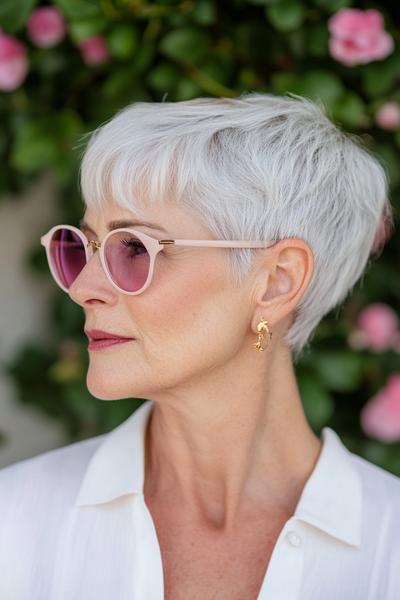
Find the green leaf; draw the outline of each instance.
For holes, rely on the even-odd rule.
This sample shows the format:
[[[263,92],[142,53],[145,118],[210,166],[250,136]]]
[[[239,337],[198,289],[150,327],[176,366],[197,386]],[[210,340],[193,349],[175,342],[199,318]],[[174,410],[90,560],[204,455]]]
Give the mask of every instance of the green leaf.
[[[394,53],[384,60],[383,60],[360,66],[359,68],[361,72],[363,81],[363,86],[366,93],[372,98],[382,96],[390,92],[392,88],[394,88],[398,79],[400,71],[400,51],[396,50]]]
[[[176,89],[176,97],[178,101],[184,100],[188,100],[194,98],[200,94],[204,91],[196,83],[191,80],[186,78],[182,78],[178,83]]]
[[[298,83],[298,78],[297,74],[288,72],[279,72],[272,75],[271,80],[272,85],[273,89],[276,94],[284,94],[287,92],[294,92],[297,87]]]
[[[341,392],[345,392],[354,391],[361,382],[363,377],[364,365],[363,356],[352,351],[332,351],[315,352],[313,365],[316,372],[323,383],[329,389]]]
[[[37,0],[1,0],[0,5],[0,28],[9,33],[16,33],[22,29],[26,23],[33,9],[37,2]]]
[[[69,33],[71,38],[74,43],[76,43],[84,39],[97,35],[101,33],[106,29],[107,25],[107,20],[103,16],[99,15],[94,16],[85,18],[81,18],[78,20],[72,20],[69,24]]]
[[[52,163],[57,150],[57,141],[53,133],[49,127],[47,119],[41,119],[32,122],[28,122],[17,131],[17,133],[11,155],[11,163],[13,167],[24,173],[34,172]]]
[[[53,165],[54,173],[57,179],[57,182],[60,187],[67,185],[77,176],[80,161],[78,156],[74,152],[65,150],[59,152],[56,156],[54,160]]]
[[[294,31],[287,32],[286,35],[287,43],[293,58],[299,60],[303,58],[305,54],[306,48],[306,39],[305,32],[302,28]]]
[[[159,91],[171,91],[175,87],[181,76],[175,65],[170,63],[164,62],[156,66],[150,73],[147,79],[148,82],[151,87]]]
[[[168,26],[168,30],[176,29],[177,28],[184,27],[187,23],[187,18],[184,14],[176,12],[172,12],[168,15],[167,20]]]
[[[193,4],[195,4],[194,10],[190,13],[192,18],[198,23],[202,25],[209,25],[215,23],[216,19],[216,11],[215,4],[213,0],[199,0]]]
[[[135,52],[139,45],[139,38],[137,30],[132,24],[120,24],[115,26],[108,36],[108,46],[112,55],[117,58],[124,59],[131,57]]]
[[[324,426],[330,419],[334,411],[334,403],[332,398],[314,374],[302,372],[298,377],[298,381],[299,389],[305,414],[311,426],[317,430]]]
[[[377,157],[385,169],[389,177],[391,187],[397,186],[400,182],[400,178],[399,161],[398,153],[391,145],[382,143],[375,142],[374,147],[374,151],[377,153]]]
[[[161,52],[172,59],[190,61],[195,63],[204,57],[208,52],[210,45],[210,40],[208,34],[204,31],[193,28],[187,27],[171,31],[161,40],[160,47]]]
[[[385,66],[375,64],[371,64],[366,68],[365,68],[362,75],[363,81],[363,86],[366,93],[372,98],[384,95],[391,90],[393,78],[390,70]]]
[[[341,9],[345,7],[352,6],[352,0],[313,0],[314,4],[319,7],[326,9],[330,13],[334,13]]]
[[[8,148],[9,140],[9,136],[7,131],[3,128],[1,128],[0,131],[0,156],[5,156],[6,153]]]
[[[314,98],[320,98],[329,108],[338,99],[345,89],[339,77],[330,71],[326,70],[314,70],[304,74],[301,79],[299,88],[300,90],[300,94]]]
[[[244,67],[239,71],[238,78],[238,86],[242,89],[253,88],[258,85],[258,80],[257,73],[251,68]]]
[[[284,32],[291,31],[300,27],[303,21],[305,14],[305,9],[302,2],[295,0],[284,0],[284,1],[271,5],[266,8],[266,15],[277,30]]]
[[[78,133],[82,130],[82,126],[80,118],[76,112],[70,109],[64,109],[55,114],[52,119],[52,124],[53,130],[57,136],[59,142],[60,148],[64,149],[66,152],[70,152],[70,145],[76,137]]]
[[[88,19],[102,15],[101,3],[97,0],[53,0],[53,3],[61,9],[68,19],[76,21],[83,19]]]
[[[50,52],[47,48],[33,48],[30,53],[31,71],[35,71],[41,75],[45,79],[49,79],[58,74],[60,74],[68,67],[69,59],[68,55],[60,48],[52,48]]]
[[[64,387],[63,390],[63,396],[68,406],[68,408],[76,413],[82,421],[96,421],[98,406],[98,402],[91,396],[84,383],[76,382]]]
[[[328,45],[329,35],[326,23],[318,23],[311,25],[307,31],[306,40],[307,38],[307,45],[310,55],[317,57],[322,57],[327,56],[328,52]]]
[[[141,44],[138,49],[134,57],[134,61],[135,67],[138,73],[145,73],[147,69],[151,68],[151,66],[156,55],[156,50],[153,45],[149,45]]]
[[[71,153],[74,140],[81,129],[80,119],[72,110],[66,110],[31,121],[23,122],[17,131],[11,155],[11,162],[14,167],[24,173],[31,173],[51,165],[56,165],[62,155]]]
[[[247,1],[251,4],[258,5],[265,5],[269,4],[276,3],[280,2],[282,0],[249,0]]]
[[[274,88],[280,93],[290,92],[315,99],[321,99],[327,107],[331,107],[338,98],[344,93],[345,89],[339,78],[331,71],[319,69],[321,70],[312,70],[298,75],[291,73],[277,74],[273,76],[272,80]]]
[[[230,79],[233,74],[233,65],[230,59],[220,57],[213,55],[211,59],[201,66],[201,72],[219,83],[227,85]]]
[[[128,63],[128,64],[118,68],[115,68],[113,72],[105,81],[101,89],[102,92],[107,99],[111,98],[115,98],[119,101],[123,97],[132,93],[135,88],[137,77],[134,65]]]
[[[355,92],[349,91],[339,98],[336,101],[333,106],[333,117],[339,120],[346,126],[356,129],[360,127],[366,127],[370,125],[370,119],[366,113],[365,107],[363,102],[359,96]]]
[[[386,461],[389,454],[389,448],[383,443],[379,441],[369,439],[364,442],[362,449],[362,453],[365,458],[371,462],[378,465],[384,465]]]

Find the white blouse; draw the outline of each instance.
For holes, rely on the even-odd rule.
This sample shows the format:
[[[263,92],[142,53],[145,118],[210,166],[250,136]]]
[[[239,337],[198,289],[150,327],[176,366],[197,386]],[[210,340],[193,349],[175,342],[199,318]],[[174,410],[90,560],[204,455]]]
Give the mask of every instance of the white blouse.
[[[154,402],[148,399],[126,420],[110,432],[65,446],[0,469],[0,598],[6,600],[163,600],[163,574],[161,553],[154,524],[143,495],[145,427]],[[286,522],[275,545],[257,600],[400,600],[400,478],[350,452],[332,428],[324,427],[321,434],[323,445],[318,461],[304,488],[294,515]]]

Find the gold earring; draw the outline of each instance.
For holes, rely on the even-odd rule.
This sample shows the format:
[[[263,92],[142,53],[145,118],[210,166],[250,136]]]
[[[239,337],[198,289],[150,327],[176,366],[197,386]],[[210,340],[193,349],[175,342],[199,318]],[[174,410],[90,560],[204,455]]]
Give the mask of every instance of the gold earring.
[[[268,325],[268,321],[262,318],[262,319],[257,326],[258,334],[258,340],[254,345],[257,350],[261,352],[265,350],[265,348],[261,346],[265,332],[269,335],[270,339],[272,338],[272,333],[269,329]]]

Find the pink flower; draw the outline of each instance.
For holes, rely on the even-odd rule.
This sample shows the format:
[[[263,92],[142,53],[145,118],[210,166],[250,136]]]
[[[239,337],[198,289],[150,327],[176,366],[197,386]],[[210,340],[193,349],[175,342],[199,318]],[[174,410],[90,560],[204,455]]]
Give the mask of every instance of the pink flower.
[[[363,430],[367,435],[385,442],[400,441],[400,374],[393,373],[388,379],[386,384],[375,396],[371,398],[363,408],[360,415],[360,423]]]
[[[20,86],[26,77],[28,70],[28,64],[26,48],[19,40],[12,36],[0,31],[0,90],[5,91],[10,91],[14,90]]]
[[[382,303],[374,303],[369,305],[360,312],[357,322],[357,328],[350,339],[350,343],[356,347],[366,347],[371,350],[377,352],[384,351],[397,345],[399,332],[398,331],[399,320],[394,310],[386,304]]]
[[[375,116],[375,121],[381,128],[391,130],[396,129],[400,127],[400,106],[397,102],[391,101],[393,102],[386,102],[377,112]]]
[[[46,48],[55,46],[58,43],[64,38],[66,31],[65,21],[62,13],[57,7],[45,6],[34,10],[29,19],[27,25],[28,34],[33,43],[39,47]]]
[[[364,10],[353,8],[345,8],[340,10],[329,19],[328,28],[331,34],[329,45],[331,56],[340,62],[348,66],[368,63],[372,61],[382,59],[389,55],[394,50],[394,42],[392,36],[385,31],[382,14],[375,9]]]
[[[89,66],[98,64],[103,62],[107,60],[110,56],[110,54],[103,36],[98,35],[83,40],[78,43],[84,62]]]

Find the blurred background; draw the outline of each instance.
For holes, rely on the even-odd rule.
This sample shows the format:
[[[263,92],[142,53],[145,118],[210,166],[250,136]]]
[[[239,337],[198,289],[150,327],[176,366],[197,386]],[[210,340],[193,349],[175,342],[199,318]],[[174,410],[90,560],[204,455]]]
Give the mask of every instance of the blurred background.
[[[344,303],[321,321],[307,352],[296,367],[305,413],[318,436],[323,426],[333,427],[350,450],[400,476],[400,234],[399,230],[400,178],[400,4],[392,2],[354,2],[347,0],[155,0],[57,0],[45,3],[32,0],[1,0],[0,7],[0,406],[0,467],[72,442],[109,431],[123,421],[144,401],[136,398],[107,403],[90,396],[85,384],[88,359],[83,312],[51,279],[40,237],[52,226],[62,222],[76,225],[84,210],[78,187],[78,172],[83,135],[114,115],[117,110],[135,101],[180,101],[202,96],[237,96],[246,90],[282,94],[292,92],[322,101],[331,117],[343,130],[358,136],[383,165],[389,177],[395,227],[385,246],[372,256],[365,274]]]

